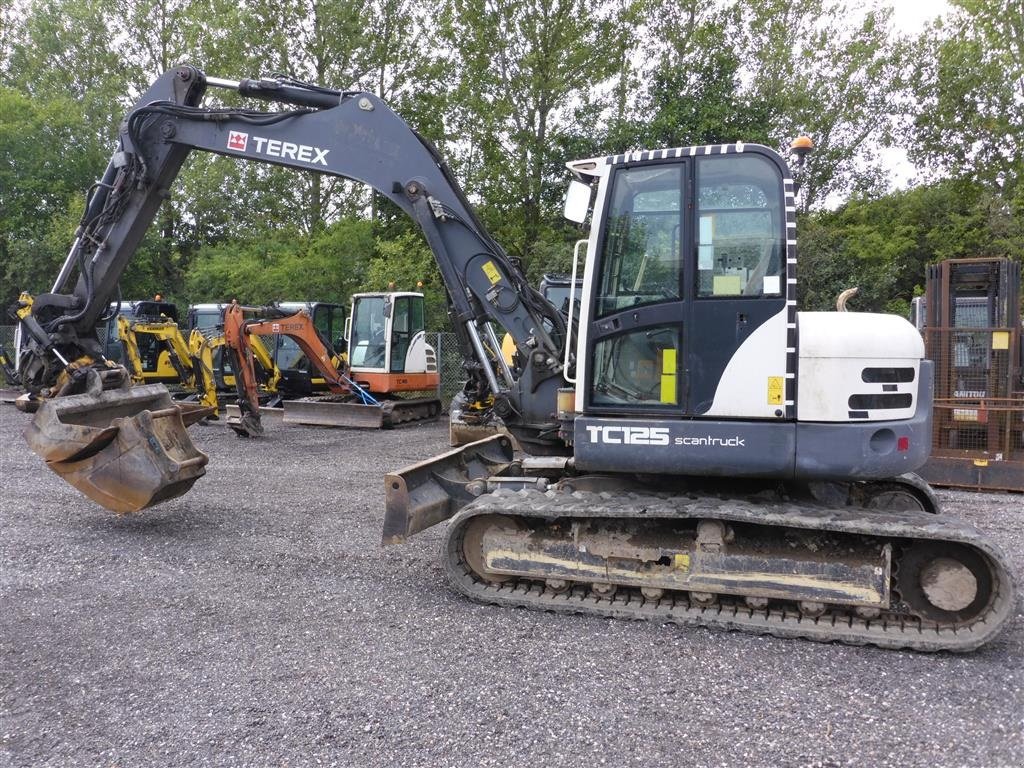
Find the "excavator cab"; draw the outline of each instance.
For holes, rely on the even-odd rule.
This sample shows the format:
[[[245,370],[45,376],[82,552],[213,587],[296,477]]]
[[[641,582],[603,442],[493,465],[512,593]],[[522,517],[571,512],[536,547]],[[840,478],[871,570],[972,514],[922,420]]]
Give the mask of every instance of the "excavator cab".
[[[437,387],[439,379],[435,349],[426,341],[423,294],[414,292],[390,292],[386,293],[360,293],[353,296],[351,313],[346,325],[345,337],[348,343],[350,374],[361,386],[375,393],[386,394],[401,391],[432,390]]]

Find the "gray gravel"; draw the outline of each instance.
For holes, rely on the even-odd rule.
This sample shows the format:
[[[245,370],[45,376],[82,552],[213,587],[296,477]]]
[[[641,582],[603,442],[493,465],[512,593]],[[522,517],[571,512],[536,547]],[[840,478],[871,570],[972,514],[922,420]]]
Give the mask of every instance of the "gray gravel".
[[[2,463],[2,712],[0,762],[6,765],[175,765],[524,766],[528,765],[1019,766],[1024,749],[1024,618],[1019,611],[1003,637],[973,655],[923,655],[499,608],[474,604],[448,590],[437,562],[440,531],[428,531],[402,547],[380,548],[384,474],[446,448],[446,428],[439,424],[376,433],[277,426],[261,441],[240,440],[221,426],[193,426],[194,440],[212,456],[208,473],[187,496],[131,518],[118,518],[93,505],[43,467],[19,437],[28,418],[6,405],[0,408],[0,459]],[[980,526],[1008,553],[1019,584],[1024,570],[1024,505],[1020,496],[941,492],[946,509]]]

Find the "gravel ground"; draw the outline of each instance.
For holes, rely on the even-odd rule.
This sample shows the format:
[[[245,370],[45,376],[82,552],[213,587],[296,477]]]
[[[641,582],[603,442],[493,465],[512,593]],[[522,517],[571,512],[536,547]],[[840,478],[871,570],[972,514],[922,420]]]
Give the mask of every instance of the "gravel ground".
[[[28,418],[7,405],[0,408],[0,459],[2,463],[2,712],[0,762],[7,765],[160,765],[523,766],[527,765],[1018,766],[1024,746],[1024,618],[1019,611],[1005,635],[973,655],[925,655],[499,608],[474,604],[448,590],[436,559],[441,533],[432,529],[402,547],[380,548],[384,472],[426,458],[446,447],[446,428],[439,424],[375,433],[276,426],[263,441],[239,440],[221,426],[192,427],[195,442],[212,456],[208,473],[186,496],[131,518],[117,518],[89,502],[45,469],[19,438]],[[946,509],[986,530],[1008,554],[1019,584],[1024,570],[1024,507],[1019,496],[941,492]]]

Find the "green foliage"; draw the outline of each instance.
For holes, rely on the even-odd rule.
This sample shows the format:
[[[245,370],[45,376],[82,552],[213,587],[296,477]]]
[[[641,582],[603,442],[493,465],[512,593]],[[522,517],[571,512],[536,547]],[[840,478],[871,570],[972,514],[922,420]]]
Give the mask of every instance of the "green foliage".
[[[907,316],[910,299],[922,292],[926,265],[943,259],[1000,256],[1024,260],[1024,240],[1020,222],[1006,203],[994,197],[984,186],[961,180],[951,180],[875,198],[857,198],[835,211],[802,216],[799,224],[799,284],[801,306],[805,309],[833,309],[839,292],[857,286],[860,290],[849,306],[860,311],[888,311]]]
[[[800,285],[807,307],[829,308],[842,288],[861,286],[853,308],[902,310],[923,281],[924,264],[944,258],[1001,254],[1024,260],[1024,10],[1020,0],[953,0],[954,11],[913,41],[896,37],[884,12],[844,7],[838,0],[614,0],[596,5],[579,0],[186,0],[16,0],[0,28],[0,270],[5,305],[21,290],[47,291],[71,243],[87,188],[104,171],[123,112],[162,70],[181,61],[193,63],[215,76],[238,78],[281,72],[332,87],[375,91],[447,157],[486,226],[536,283],[545,271],[567,271],[579,229],[560,219],[566,160],[634,149],[743,140],[783,148],[800,132],[815,140],[802,190],[801,245]],[[425,285],[430,326],[444,326],[444,288],[421,234],[397,207],[355,182],[197,153],[185,165],[166,203],[123,276],[120,288],[126,299],[160,293],[184,301],[237,299],[251,303],[300,298],[346,301],[353,291]],[[912,159],[928,170],[929,185],[887,194],[880,142],[903,137]],[[227,90],[209,89],[209,104],[258,106]]]
[[[254,304],[290,300],[315,300],[345,303],[350,295],[361,286],[374,245],[371,222],[345,218],[317,233],[304,236],[292,230],[268,232],[258,240],[229,241],[204,248],[197,254],[185,279],[185,291],[191,303],[237,300],[241,303]]]
[[[935,174],[968,177],[1012,191],[1024,171],[1024,3],[1019,0],[955,0],[953,17],[935,23],[913,48],[916,65],[909,82],[917,108],[908,115],[909,156]]]
[[[566,126],[573,97],[599,84],[612,71],[615,61],[605,42],[614,28],[584,0],[521,0],[512,4],[482,0],[452,0],[446,5],[440,24],[441,42],[449,47],[458,77],[450,108],[450,128],[469,145],[455,148],[459,153],[456,164],[466,177],[468,187],[481,197],[480,214],[486,225],[512,256],[531,262],[536,244],[550,237],[550,229],[557,222],[564,172],[561,158],[555,152]]]
[[[49,290],[71,242],[84,202],[84,191],[91,181],[91,168],[106,160],[83,134],[82,127],[87,122],[78,103],[66,98],[35,100],[13,89],[0,86],[0,112],[4,117],[0,124],[0,275],[3,279],[2,305],[7,306],[21,290]]]
[[[407,290],[423,292],[425,301],[425,321],[427,330],[444,330],[448,328],[446,291],[435,261],[425,240],[419,232],[409,231],[390,239],[377,239],[375,252],[370,259],[365,278],[360,286],[360,291]]]

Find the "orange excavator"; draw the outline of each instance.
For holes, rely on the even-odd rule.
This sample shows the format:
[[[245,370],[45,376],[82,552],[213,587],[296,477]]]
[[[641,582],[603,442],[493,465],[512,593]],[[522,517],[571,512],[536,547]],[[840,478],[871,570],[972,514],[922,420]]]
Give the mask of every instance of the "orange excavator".
[[[331,394],[322,398],[313,398],[284,402],[284,420],[325,425],[368,428],[389,428],[401,423],[437,418],[442,408],[438,398],[390,398],[393,393],[426,389],[424,376],[389,375],[371,379],[373,384],[358,381],[363,372],[351,369],[344,355],[337,355],[328,341],[322,338],[309,314],[303,310],[291,314],[275,307],[251,308],[232,303],[224,312],[224,334],[226,347],[232,359],[238,393],[239,416],[228,420],[229,426],[240,436],[260,436],[265,432],[260,418],[259,389],[255,371],[252,336],[280,335],[292,339],[324,380]],[[297,418],[289,419],[290,409],[298,405]],[[432,373],[436,387],[436,365]],[[245,318],[246,311],[257,316]]]

